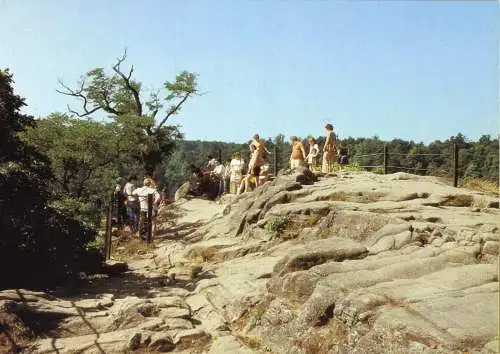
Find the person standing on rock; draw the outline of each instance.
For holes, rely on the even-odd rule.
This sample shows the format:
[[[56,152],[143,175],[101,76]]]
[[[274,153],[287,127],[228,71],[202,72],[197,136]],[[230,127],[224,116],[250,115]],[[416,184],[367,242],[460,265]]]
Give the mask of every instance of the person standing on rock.
[[[240,184],[243,178],[244,161],[241,157],[240,151],[233,154],[233,158],[230,163],[230,194],[237,194]]]
[[[126,206],[127,212],[128,222],[131,232],[135,234],[137,232],[139,216],[139,203],[137,197],[132,194],[135,189],[136,189],[134,183],[137,179],[136,175],[131,175],[128,180],[124,187],[123,191],[125,195],[126,199]]]
[[[154,229],[154,220],[158,209],[158,205],[161,199],[161,197],[157,190],[153,186],[153,180],[150,178],[145,178],[143,182],[143,187],[138,188],[133,191],[132,195],[137,197],[139,201],[140,205],[139,226],[139,236],[142,240],[146,238],[147,231],[146,222],[148,214],[148,195],[153,194],[153,212],[151,218],[153,225],[153,231]]]
[[[127,216],[127,212],[125,203],[126,199],[124,194],[122,190],[122,185],[123,179],[120,177],[118,177],[115,182],[116,182],[113,196],[115,205],[116,225],[119,229],[122,229],[126,222]]]
[[[230,187],[230,181],[231,165],[230,167],[231,162],[231,158],[228,158],[226,161],[224,174],[223,187],[223,194],[225,194],[229,193]]]
[[[306,158],[307,163],[309,167],[310,171],[314,171],[316,167],[317,163],[317,157],[319,153],[319,147],[315,140],[311,135],[308,139],[309,147],[309,153]]]
[[[251,143],[250,146],[252,153],[251,159],[249,164],[249,168],[248,175],[259,176],[260,174],[261,167],[265,162],[264,158],[264,154],[266,151],[264,141],[261,140],[258,134],[255,134]],[[258,177],[257,179],[257,187],[259,184]]]
[[[302,166],[306,157],[305,151],[304,147],[302,143],[296,136],[292,136],[291,138],[292,150],[290,160],[290,165],[292,170],[298,168],[296,167]]]
[[[326,124],[325,128],[326,134],[326,139],[325,144],[323,149],[322,170],[323,173],[327,173],[331,172],[333,163],[334,156],[337,149],[336,146],[336,140],[332,124]]]
[[[217,160],[216,165],[212,173],[215,178],[218,182],[217,198],[218,197],[219,197],[223,194],[224,182],[224,176],[225,168],[224,164],[220,163]]]

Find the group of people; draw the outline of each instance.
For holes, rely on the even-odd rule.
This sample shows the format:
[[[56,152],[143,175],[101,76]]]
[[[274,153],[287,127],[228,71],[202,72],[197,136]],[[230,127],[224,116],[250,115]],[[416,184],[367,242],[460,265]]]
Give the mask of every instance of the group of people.
[[[268,157],[270,153],[265,146],[265,142],[256,133],[248,143],[250,154],[250,160],[246,166],[240,152],[236,152],[224,163],[211,154],[207,166],[200,168],[192,167],[192,177],[189,184],[191,192],[202,189],[202,185],[215,187],[211,194],[216,198],[228,193],[237,195],[246,192],[250,192],[268,181],[269,166]],[[154,180],[149,177],[144,178],[142,187],[136,188],[137,176],[131,175],[123,187],[121,178],[116,180],[115,195],[117,222],[119,226],[128,225],[132,233],[138,233],[144,240],[147,234],[148,196],[152,194],[153,200],[152,210],[153,230],[154,235],[155,220],[162,198],[156,187]],[[312,171],[316,171],[320,155],[322,151],[322,163],[321,172],[330,173],[336,161],[342,166],[348,163],[347,150],[338,143],[331,124],[325,124],[326,139],[322,149],[320,149],[316,139],[310,136],[307,140],[309,147],[307,154],[303,142],[296,136],[291,137],[291,143],[292,149],[290,159],[290,168],[295,169],[301,166],[306,166]]]
[[[149,177],[144,178],[143,182],[141,187],[136,187],[137,177],[133,175],[128,178],[124,186],[122,186],[123,178],[117,178],[114,193],[114,198],[116,209],[116,220],[119,227],[128,226],[133,234],[139,233],[139,238],[146,239],[147,234],[148,198],[152,194],[152,216],[151,214],[153,237],[155,232],[155,221],[162,198],[153,179]]]
[[[207,164],[205,173],[217,181],[217,198],[224,194],[239,194],[251,191],[268,180],[269,166],[265,153],[269,154],[264,145],[260,140],[257,134],[249,143],[249,147],[252,153],[250,161],[247,167],[240,152],[235,152],[231,158],[227,159],[225,164],[219,161],[214,156],[210,155],[208,164]]]
[[[321,172],[328,173],[332,171],[334,163],[338,162],[340,166],[348,164],[348,153],[347,149],[339,144],[338,143],[331,124],[326,124],[325,128],[326,138],[325,143],[323,148]],[[294,135],[291,139],[292,150],[290,160],[290,167],[294,169],[300,166],[307,165],[311,171],[316,171],[320,149],[315,138],[310,136],[308,139],[309,147],[309,151],[306,155],[304,144]]]
[[[231,159],[227,160],[225,165],[213,156],[209,155],[209,161],[206,167],[208,175],[218,180],[218,185],[217,196],[227,193],[236,194],[252,191],[256,188],[264,183],[268,180],[269,166],[267,157],[270,153],[265,146],[265,141],[261,139],[257,133],[249,142],[250,160],[247,167],[239,152],[234,153]],[[304,145],[299,138],[295,136],[291,137],[292,152],[290,158],[290,168],[295,169],[300,166],[306,166],[312,171],[316,171],[320,154],[322,152],[322,161],[321,172],[327,173],[332,171],[334,165],[337,161],[341,166],[348,163],[348,150],[339,144],[333,130],[335,128],[330,124],[326,124],[325,128],[326,138],[322,151],[321,151],[315,138],[310,136],[308,139],[309,147],[307,154]]]

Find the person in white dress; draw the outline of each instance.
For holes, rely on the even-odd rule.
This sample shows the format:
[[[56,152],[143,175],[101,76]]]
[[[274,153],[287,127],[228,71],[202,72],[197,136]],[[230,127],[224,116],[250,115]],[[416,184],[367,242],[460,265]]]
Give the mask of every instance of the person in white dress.
[[[243,160],[240,153],[236,152],[233,156],[233,158],[230,163],[230,194],[237,194],[238,189],[243,178],[244,161]]]
[[[309,152],[306,158],[307,163],[311,171],[315,171],[317,163],[317,157],[319,153],[319,147],[316,141],[313,137],[309,137],[308,139],[309,145]]]

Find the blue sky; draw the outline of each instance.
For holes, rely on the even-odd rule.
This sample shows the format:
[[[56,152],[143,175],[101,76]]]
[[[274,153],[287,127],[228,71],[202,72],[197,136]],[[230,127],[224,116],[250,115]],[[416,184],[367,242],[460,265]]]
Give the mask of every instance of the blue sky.
[[[187,139],[245,141],[258,131],[264,138],[282,133],[288,136],[322,135],[325,122],[332,122],[341,138],[379,135],[383,139],[401,138],[427,142],[450,137],[459,131],[473,139],[483,134],[497,134],[499,129],[498,102],[498,22],[498,2],[452,1],[353,1],[203,0],[194,1],[130,0],[0,0],[0,68],[8,66],[15,75],[16,91],[27,99],[27,112],[39,116],[66,109],[66,104],[74,102],[56,93],[57,79],[61,78],[68,84],[74,84],[81,74],[95,67],[110,68],[126,46],[130,65],[134,64],[137,77],[147,87],[158,87],[182,70],[198,72],[201,90],[208,93],[189,102],[173,122],[181,124]]]

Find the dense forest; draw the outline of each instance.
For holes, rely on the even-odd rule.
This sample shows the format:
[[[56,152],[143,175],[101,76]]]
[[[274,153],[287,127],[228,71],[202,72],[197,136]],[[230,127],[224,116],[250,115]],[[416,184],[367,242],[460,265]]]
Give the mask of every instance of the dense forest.
[[[26,104],[24,99],[14,93],[13,76],[8,70],[0,72],[0,269],[13,269],[0,285],[23,285],[25,268],[32,269],[31,278],[35,278],[45,285],[77,273],[93,260],[100,258],[95,237],[105,207],[109,201],[117,177],[153,175],[160,189],[170,195],[187,179],[190,165],[200,166],[206,164],[211,153],[225,161],[236,151],[240,151],[245,161],[249,161],[248,141],[233,143],[184,140],[181,127],[167,123],[170,117],[180,113],[182,106],[199,94],[196,73],[182,72],[172,81],[166,81],[161,90],[146,92],[133,77],[134,67],[124,70],[125,52],[107,74],[103,68],[90,69],[73,88],[60,81],[60,93],[81,103],[79,110],[68,107],[68,112],[55,112],[45,117],[34,118],[23,114],[21,110]],[[489,179],[498,185],[499,167],[499,138],[485,135],[473,142],[460,133],[445,140],[426,144],[398,139],[384,141],[377,137],[364,138],[338,137],[340,144],[348,149],[352,169],[368,168],[377,172],[382,162],[384,145],[388,145],[390,171],[405,171],[428,175],[451,176],[452,144],[459,146],[459,176],[462,181],[469,179]],[[266,142],[272,173],[287,168],[291,149],[288,138],[282,134]],[[324,137],[316,137],[321,148]],[[104,113],[104,119],[94,116],[99,112]],[[254,133],[266,132],[248,132],[249,140]]]

